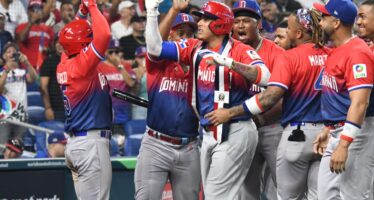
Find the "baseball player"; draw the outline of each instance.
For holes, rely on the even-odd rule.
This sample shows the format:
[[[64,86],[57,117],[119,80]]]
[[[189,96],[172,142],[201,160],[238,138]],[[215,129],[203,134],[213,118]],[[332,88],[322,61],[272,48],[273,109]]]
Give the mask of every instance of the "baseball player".
[[[281,113],[281,101],[274,108],[263,114],[256,116],[259,139],[255,155],[241,191],[239,197],[244,200],[259,199],[261,191],[260,186],[261,186],[260,182],[262,174],[261,172],[266,161],[268,167],[269,167],[273,182],[276,183],[275,169],[276,165],[276,152],[283,128],[280,124],[279,121]],[[277,56],[283,54],[284,50],[271,41],[260,36],[261,17],[262,18],[260,7],[255,0],[241,0],[233,4],[233,11],[235,18],[233,28],[233,37],[244,43],[249,45],[254,48],[271,72],[277,61]],[[254,83],[250,89],[250,94],[253,95],[260,92],[261,88]]]
[[[214,1],[210,1],[204,4],[200,12],[193,12],[199,17],[197,39],[189,39],[178,42],[162,42],[157,25],[157,7],[161,1],[146,0],[147,14],[146,36],[148,52],[152,57],[164,58],[176,61],[191,66],[193,75],[193,81],[192,104],[199,115],[203,134],[203,139],[201,151],[201,170],[205,199],[235,199],[247,173],[256,148],[258,135],[254,124],[249,115],[238,117],[222,125],[215,126],[204,117],[206,113],[219,108],[241,104],[249,96],[248,91],[251,82],[261,85],[265,85],[270,75],[269,71],[254,49],[229,37],[234,20],[233,14],[230,8],[224,4]]]
[[[75,189],[78,199],[86,200],[99,199],[109,199],[112,175],[109,148],[110,129],[112,120],[111,103],[108,84],[104,75],[98,72],[97,67],[98,63],[103,60],[105,51],[109,44],[111,36],[109,26],[103,15],[100,13],[94,0],[89,0],[81,3],[81,17],[87,17],[83,14],[89,11],[92,21],[92,28],[88,21],[81,19],[75,20],[66,25],[60,32],[59,38],[59,42],[64,49],[60,63],[57,68],[57,79],[63,93],[66,120],[65,123],[65,132],[69,133],[71,137],[66,146],[66,161],[68,166],[72,172]]]
[[[360,4],[358,12],[357,23],[356,21],[358,28],[358,35],[362,38],[366,40],[373,52],[374,54],[374,28],[373,30],[374,24],[374,13],[372,12],[374,8],[374,0],[366,0]]]
[[[287,37],[287,21],[283,21],[277,25],[277,30],[276,28],[275,34],[274,43],[281,47],[282,48],[286,50],[290,49],[290,43]]]
[[[182,65],[176,62],[167,60],[153,60],[146,57],[147,84],[147,88],[149,100],[149,104],[147,116],[147,128],[141,146],[135,171],[135,199],[140,200],[158,200],[162,198],[162,193],[168,178],[171,184],[172,189],[173,199],[197,200],[199,195],[201,179],[199,153],[197,138],[198,134],[198,119],[190,105],[192,93],[192,73],[188,65]],[[179,11],[187,6],[188,2],[175,0],[173,6],[160,24],[160,29],[165,30],[170,30],[171,25],[171,32],[164,31],[162,35],[166,40],[167,36],[172,41],[178,41],[182,39],[193,37],[197,27],[193,17],[187,14],[178,14]]]
[[[300,9],[288,17],[288,37],[291,43],[295,48],[291,49],[286,52],[284,57],[278,57],[278,64],[273,68],[273,72],[268,84],[267,89],[263,92],[254,96],[241,105],[225,110],[218,110],[208,114],[205,116],[213,123],[218,124],[230,120],[232,116],[241,115],[245,113],[258,114],[270,108],[283,96],[283,111],[281,119],[281,123],[285,127],[277,150],[276,173],[277,187],[279,199],[317,199],[317,175],[319,163],[319,157],[312,150],[312,142],[323,126],[321,119],[320,102],[320,95],[321,91],[320,80],[324,65],[329,49],[322,47],[319,43],[318,33],[320,32],[318,24],[317,13],[306,9]]]
[[[372,176],[373,166],[370,166],[372,154],[373,140],[372,132],[374,128],[374,113],[372,109],[367,109],[370,95],[373,85],[374,74],[373,73],[374,62],[372,53],[370,49],[364,41],[352,35],[352,30],[357,14],[357,9],[355,4],[349,0],[336,0],[330,1],[325,5],[317,4],[313,6],[323,14],[320,24],[328,39],[334,43],[336,47],[329,55],[323,75],[322,80],[322,116],[327,126],[323,132],[319,134],[315,142],[315,151],[323,153],[327,140],[328,144],[322,158],[318,178],[318,199],[353,199],[357,200],[366,199],[373,199],[372,194]],[[370,101],[369,108],[373,105],[374,101]],[[329,131],[331,129],[331,137],[329,138]]]

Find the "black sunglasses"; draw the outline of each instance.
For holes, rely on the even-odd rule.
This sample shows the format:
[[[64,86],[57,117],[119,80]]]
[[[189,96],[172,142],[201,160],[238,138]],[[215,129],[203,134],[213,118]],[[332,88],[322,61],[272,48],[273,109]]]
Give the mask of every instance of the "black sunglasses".
[[[109,50],[108,53],[111,54],[116,53],[114,54],[119,54],[121,52],[118,50]]]

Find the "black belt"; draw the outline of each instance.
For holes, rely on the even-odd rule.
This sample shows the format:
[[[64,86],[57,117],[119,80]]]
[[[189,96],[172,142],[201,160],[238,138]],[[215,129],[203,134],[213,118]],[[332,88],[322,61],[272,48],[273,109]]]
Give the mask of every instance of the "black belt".
[[[172,144],[177,145],[185,145],[190,143],[191,142],[196,140],[198,138],[194,137],[174,137],[149,129],[146,131],[148,135],[155,138]]]

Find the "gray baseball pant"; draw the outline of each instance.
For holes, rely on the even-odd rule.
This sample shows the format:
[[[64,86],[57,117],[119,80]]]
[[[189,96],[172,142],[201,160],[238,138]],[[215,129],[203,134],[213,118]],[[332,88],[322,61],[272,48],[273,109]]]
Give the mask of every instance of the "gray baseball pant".
[[[323,124],[307,123],[301,126],[301,128],[305,135],[305,142],[288,141],[288,138],[297,127],[288,125],[285,129],[278,147],[276,172],[277,180],[278,200],[299,200],[304,199],[313,200],[317,200],[317,179],[320,162],[321,157],[313,152],[313,142],[318,134],[320,133],[324,126]]]
[[[331,136],[325,153],[322,158],[318,178],[318,198],[325,200],[337,200],[341,199],[346,200],[373,200],[373,183],[374,157],[373,153],[374,143],[374,117],[366,117],[362,126],[362,132],[354,139],[349,148],[345,171],[341,174],[337,174],[330,171],[330,164],[331,156],[339,142],[340,132],[337,132]]]
[[[268,167],[269,167],[271,176],[275,184],[276,182],[276,154],[279,142],[283,131],[283,127],[278,123],[265,126],[258,129],[258,136],[259,140],[257,146],[256,152],[252,161],[250,168],[246,177],[243,185],[240,190],[239,197],[238,199],[243,200],[256,200],[260,199],[261,191],[261,181],[263,173],[262,173],[265,162],[266,162]]]
[[[70,169],[72,173],[76,195],[79,200],[108,200],[110,195],[110,191],[112,179],[112,169],[109,150],[109,138],[100,137],[100,133],[99,129],[94,131],[89,131],[86,136],[82,136],[69,138],[65,152],[67,165]]]
[[[173,199],[176,200],[197,200],[200,189],[201,178],[200,169],[199,151],[197,141],[193,141],[186,145],[175,145],[155,138],[150,136],[146,133],[143,138],[137,161],[134,180],[135,182],[135,200],[160,200],[162,197],[163,190],[169,177],[171,183]]]
[[[233,200],[238,198],[239,189],[240,189],[248,172],[250,165],[255,153],[258,140],[258,134],[254,121],[250,120],[248,121],[242,121],[230,124],[230,129],[228,139],[220,144],[219,145],[213,136],[213,132],[203,130],[203,138],[201,150],[201,169],[205,200]]]

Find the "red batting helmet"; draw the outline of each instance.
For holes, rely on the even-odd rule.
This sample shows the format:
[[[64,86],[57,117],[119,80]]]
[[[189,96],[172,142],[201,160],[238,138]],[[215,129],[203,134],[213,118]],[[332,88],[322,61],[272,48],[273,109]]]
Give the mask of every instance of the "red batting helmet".
[[[89,23],[85,20],[79,19],[80,20],[75,20],[69,23],[63,27],[59,34],[59,42],[63,47],[65,51],[68,56],[73,55],[78,53],[91,42],[93,38],[92,37],[93,34],[92,29]]]
[[[229,34],[231,31],[234,21],[234,16],[230,8],[226,5],[222,3],[214,1],[210,1],[206,3],[205,3],[201,9],[201,11],[194,11],[193,14],[198,16],[200,17],[204,16],[215,20],[209,24],[209,27],[212,32],[217,35]]]

